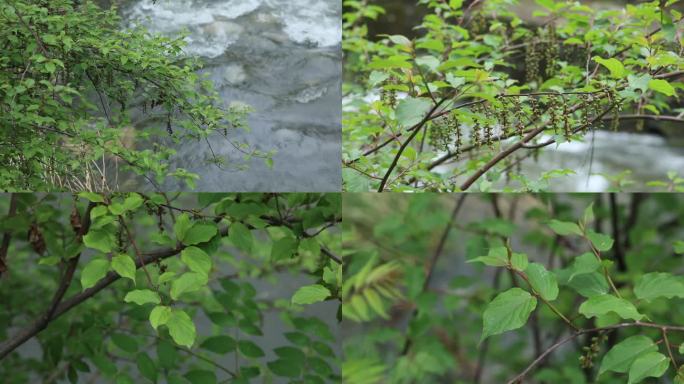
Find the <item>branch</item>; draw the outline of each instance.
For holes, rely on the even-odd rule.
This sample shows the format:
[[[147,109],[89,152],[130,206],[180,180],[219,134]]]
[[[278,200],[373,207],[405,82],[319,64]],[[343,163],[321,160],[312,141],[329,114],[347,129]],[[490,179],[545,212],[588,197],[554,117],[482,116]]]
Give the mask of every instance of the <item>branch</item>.
[[[541,354],[526,368],[519,375],[508,381],[508,384],[516,384],[521,383],[525,376],[531,372],[533,368],[543,361],[546,357],[559,347],[580,336],[585,334],[631,327],[657,328],[665,331],[675,331],[684,332],[684,326],[661,325],[652,323],[637,322],[631,323],[622,323],[604,327],[588,329],[582,329],[559,341],[554,344]]]
[[[60,315],[59,308],[64,304],[62,300],[71,283],[77,265],[80,258],[80,253],[68,261],[66,269],[61,279],[57,289],[46,312],[37,319],[33,324],[21,331],[12,338],[0,344],[0,361],[15,349],[47,327],[49,322]],[[95,205],[94,203],[90,203],[86,209],[81,219],[82,225],[77,234],[76,241],[81,242],[84,234],[89,230],[90,224],[90,212]]]
[[[413,127],[414,131],[409,137],[400,147],[393,161],[382,180],[378,189],[378,192],[383,192],[386,184],[390,176],[397,164],[403,152],[410,143],[420,131],[420,128],[424,126],[427,122],[431,120],[433,113],[448,99],[443,99],[433,106],[433,108],[426,115],[418,124]]]
[[[427,270],[425,279],[423,283],[422,291],[424,292],[428,289],[436,264],[443,252],[444,247],[450,231],[454,224],[455,220],[465,201],[467,194],[462,194],[454,208],[448,223],[441,235],[439,242],[432,257],[426,267]],[[402,356],[407,354],[412,344],[412,340],[407,337],[402,350]],[[413,319],[418,313],[417,309],[412,312],[411,319]]]
[[[477,180],[498,163],[518,150],[526,148],[532,148],[526,144],[535,137],[545,131],[548,127],[541,125],[528,133],[523,139],[517,142],[504,151],[500,153],[483,166],[461,185],[460,190],[464,191],[470,188]],[[604,111],[601,115],[595,117],[590,123],[590,125],[603,118],[606,114],[616,107],[612,106]],[[555,138],[541,144],[533,146],[535,148],[539,148],[550,145],[556,142]],[[568,113],[573,113],[581,107],[579,104],[568,110]],[[577,132],[584,126],[580,126],[572,132]]]

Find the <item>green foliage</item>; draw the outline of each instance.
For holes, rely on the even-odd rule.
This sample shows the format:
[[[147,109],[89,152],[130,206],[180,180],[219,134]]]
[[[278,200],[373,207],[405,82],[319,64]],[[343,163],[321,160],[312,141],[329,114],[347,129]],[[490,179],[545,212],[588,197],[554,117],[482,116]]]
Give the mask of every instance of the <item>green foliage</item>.
[[[0,342],[0,375],[7,384],[26,383],[29,377],[53,377],[56,381],[94,380],[116,383],[158,382],[227,382],[240,383],[277,381],[279,376],[292,383],[340,382],[334,313],[341,310],[342,266],[339,257],[341,241],[337,227],[341,214],[340,194],[152,194],[120,193],[101,195],[87,193],[76,196],[64,194],[17,194],[0,196],[0,211],[6,212],[11,199],[17,207],[14,216],[0,219],[0,234],[7,232],[12,239],[7,258],[2,253],[2,283],[0,287],[0,340],[13,340],[35,321],[47,320],[46,327],[37,329],[31,344],[19,343],[16,350]],[[283,238],[289,239],[286,252],[277,249]],[[62,292],[50,316],[51,298]],[[238,237],[229,234],[237,227]]]
[[[561,0],[529,1],[491,0],[473,5],[459,1],[418,0],[414,13],[398,6],[379,7],[386,2],[345,0],[344,33],[345,71],[343,133],[344,188],[349,191],[541,191],[550,189],[554,178],[575,173],[568,169],[545,169],[536,177],[530,165],[543,150],[553,150],[553,144],[588,140],[596,129],[643,128],[644,119],[665,114],[677,121],[677,95],[684,87],[680,80],[684,62],[682,55],[682,10],[671,2],[650,1],[621,5],[621,9]],[[602,175],[618,190],[629,187],[629,169],[617,175]],[[390,27],[407,35],[382,34]],[[654,182],[650,186],[673,188],[670,183]]]
[[[483,331],[481,341],[492,335],[497,335],[512,330],[517,329],[525,325],[530,315],[536,307],[537,301],[530,293],[519,288],[511,288],[495,297],[488,305],[483,314]]]
[[[347,336],[344,340],[343,381],[350,383],[412,383],[416,382],[495,383],[591,383],[606,384],[680,381],[684,335],[681,287],[681,255],[673,252],[681,241],[684,218],[684,199],[677,195],[535,195],[529,194],[467,195],[460,209],[460,196],[431,194],[407,195],[394,194],[366,195],[350,194],[345,201],[343,234],[346,264],[342,301]],[[398,294],[365,298],[362,287],[376,268],[392,264],[402,272],[391,281]],[[448,212],[454,208],[456,214],[451,219]]]
[[[119,188],[114,173],[129,171],[157,184],[169,177],[177,178],[192,187],[198,176],[171,165],[176,146],[192,141],[221,137],[247,158],[257,156],[270,160],[270,156],[232,138],[234,129],[245,129],[245,118],[250,108],[237,104],[225,105],[204,76],[197,74],[202,63],[183,54],[184,36],[169,38],[152,35],[142,28],[122,29],[116,7],[104,11],[93,1],[56,0],[48,2],[18,0],[1,3],[0,12],[5,26],[0,34],[3,52],[0,67],[0,190],[77,190],[106,191]],[[134,197],[113,209],[122,210],[132,209],[142,201]],[[212,158],[207,160],[222,166],[225,160]],[[135,121],[144,121],[145,127],[132,126]],[[228,166],[242,167],[240,162]]]

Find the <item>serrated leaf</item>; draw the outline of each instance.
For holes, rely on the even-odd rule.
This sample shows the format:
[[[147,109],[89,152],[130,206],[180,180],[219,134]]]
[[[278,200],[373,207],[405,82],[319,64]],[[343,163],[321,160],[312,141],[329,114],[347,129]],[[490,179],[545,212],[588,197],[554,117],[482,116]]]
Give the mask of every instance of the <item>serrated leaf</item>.
[[[640,314],[634,305],[630,302],[624,299],[611,295],[604,295],[592,297],[580,305],[578,312],[588,318],[606,315],[613,312],[623,319],[631,319],[637,321],[641,320],[644,316]]]
[[[189,315],[182,310],[174,309],[168,319],[166,325],[169,329],[169,333],[176,344],[190,348],[195,341],[196,333],[195,325]]]
[[[546,269],[542,264],[536,263],[531,263],[526,268],[525,272],[534,290],[544,299],[550,301],[554,300],[558,297],[559,291],[557,280],[554,274]]]
[[[659,297],[671,298],[675,297],[684,298],[684,279],[679,276],[675,276],[669,273],[661,273],[655,272],[653,273],[648,273],[640,277],[635,285],[634,292],[638,299],[647,300],[652,300]]]
[[[161,300],[158,293],[155,292],[148,289],[143,289],[141,290],[134,290],[127,293],[124,299],[124,301],[128,303],[131,302],[141,305],[148,304],[148,303],[159,304]]]
[[[404,128],[408,128],[417,124],[425,118],[426,114],[430,111],[432,104],[431,100],[423,98],[416,98],[408,97],[400,101],[395,112],[396,118],[401,126]]]
[[[127,278],[131,280],[135,283],[136,270],[136,266],[134,262],[130,256],[125,254],[121,254],[113,257],[111,263],[112,269],[122,277]]]
[[[533,310],[536,308],[537,300],[526,291],[519,288],[512,288],[496,296],[488,305],[483,315],[483,331],[481,341],[490,336],[500,334],[524,326]]]
[[[606,354],[603,358],[601,364],[599,371],[599,375],[605,372],[610,371],[621,373],[626,373],[636,358],[646,353],[657,351],[657,346],[649,337],[642,335],[635,335],[627,338],[619,343],[614,345]]]
[[[669,366],[669,359],[664,355],[658,352],[651,352],[644,354],[635,359],[629,370],[629,379],[628,384],[632,384],[641,382],[644,379],[648,377],[661,377],[667,370]]]
[[[182,250],[181,255],[181,259],[186,266],[191,270],[208,276],[212,268],[212,261],[210,257],[201,249],[193,246],[189,246]]]
[[[292,298],[292,303],[302,305],[311,304],[322,301],[329,297],[331,293],[327,288],[321,285],[316,284],[314,285],[304,286],[299,288],[295,293]]]
[[[103,259],[93,259],[86,264],[81,273],[81,279],[80,279],[83,290],[87,289],[93,286],[100,280],[105,277],[109,269],[110,265],[109,260]]]

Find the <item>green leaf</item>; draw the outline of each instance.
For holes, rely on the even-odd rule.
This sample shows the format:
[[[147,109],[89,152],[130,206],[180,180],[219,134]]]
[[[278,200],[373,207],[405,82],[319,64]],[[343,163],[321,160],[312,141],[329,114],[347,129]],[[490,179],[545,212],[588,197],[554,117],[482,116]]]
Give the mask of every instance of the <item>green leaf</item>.
[[[621,373],[626,373],[636,358],[646,353],[657,351],[658,349],[655,343],[649,337],[642,335],[632,336],[613,346],[603,357],[599,371],[599,375],[605,372],[610,371]]]
[[[157,367],[152,359],[146,353],[142,352],[136,356],[136,361],[138,369],[142,376],[148,379],[154,383],[156,383],[158,375]]]
[[[240,340],[238,343],[238,348],[241,353],[245,356],[251,358],[259,358],[265,356],[264,352],[261,348],[251,341],[247,340]]]
[[[194,323],[187,313],[179,309],[174,309],[171,314],[166,324],[169,330],[169,333],[176,344],[190,348],[194,343],[196,335],[196,331]]]
[[[217,379],[215,374],[213,371],[203,370],[191,370],[183,376],[192,384],[217,384]]]
[[[664,80],[649,80],[648,87],[653,90],[659,92],[668,96],[674,96],[676,92],[674,88],[668,81]]]
[[[483,331],[481,341],[490,336],[500,334],[524,326],[529,316],[536,307],[537,301],[529,292],[519,288],[512,288],[500,294],[489,303],[483,315]]]
[[[603,295],[608,292],[610,287],[603,274],[596,272],[583,274],[575,276],[566,284],[577,291],[581,295],[587,298]]]
[[[676,241],[673,245],[674,252],[678,254],[684,254],[684,241]]]
[[[675,297],[684,298],[684,279],[678,276],[675,276],[669,273],[648,273],[640,277],[635,285],[634,292],[637,298],[643,300],[652,300],[659,297],[664,297],[669,299]]]
[[[528,265],[528,258],[526,254],[518,253],[512,253],[511,256],[511,265],[513,269],[523,272],[527,267]]]
[[[112,258],[112,262],[111,263],[112,269],[122,277],[131,279],[135,284],[136,270],[136,266],[134,262],[130,256],[125,254],[121,254]]]
[[[140,290],[134,290],[127,293],[124,299],[126,303],[133,302],[139,305],[149,304],[147,303],[160,304],[161,300],[158,293],[155,292],[148,289],[144,289]]]
[[[409,47],[413,44],[412,43],[409,39],[402,35],[391,35],[387,37],[394,43],[398,45]]]
[[[558,297],[559,291],[556,276],[545,268],[542,264],[536,263],[532,263],[527,266],[525,271],[534,290],[544,299],[550,301],[554,300]]]
[[[135,338],[131,336],[124,334],[119,333],[115,333],[111,335],[111,339],[114,344],[115,345],[122,350],[126,352],[133,353],[137,352],[138,348],[138,344]]]
[[[298,242],[294,237],[286,236],[282,238],[273,242],[271,253],[272,260],[277,261],[285,260],[291,258],[294,254],[298,247]]]
[[[236,348],[236,341],[231,337],[226,335],[217,336],[211,337],[207,339],[201,343],[200,348],[202,348],[218,354],[225,354],[234,351]]]
[[[218,231],[216,225],[212,223],[194,223],[185,233],[183,237],[179,238],[183,244],[188,245],[194,245],[206,242],[212,239],[216,235]]]
[[[78,196],[87,200],[94,203],[100,203],[104,202],[104,196],[100,194],[89,192],[79,192]]]
[[[300,349],[295,347],[289,346],[285,346],[283,347],[279,347],[274,349],[275,354],[280,358],[286,360],[301,364],[303,365],[306,360],[306,356],[304,352]]]
[[[569,280],[571,280],[578,275],[586,274],[595,272],[601,265],[601,264],[597,257],[592,253],[584,253],[574,259],[571,269],[572,272]]]
[[[582,235],[582,231],[576,223],[570,222],[565,222],[557,220],[551,220],[548,225],[555,233],[562,236],[575,235]]]
[[[295,361],[284,359],[279,359],[274,361],[266,363],[271,371],[276,375],[282,377],[297,378],[302,374],[303,366]]]
[[[658,352],[649,352],[640,356],[634,361],[629,370],[629,379],[628,384],[638,383],[648,377],[661,377],[667,370],[669,366],[669,359],[664,355]]]
[[[426,115],[430,110],[432,106],[431,100],[423,98],[416,98],[408,97],[400,101],[396,109],[396,118],[401,126],[404,128],[408,128],[414,126],[424,119]]]
[[[230,225],[228,237],[232,244],[236,246],[239,249],[245,252],[251,252],[253,243],[253,236],[250,230],[243,224],[239,222],[236,222]]]
[[[597,233],[593,231],[589,231],[587,234],[587,237],[598,251],[604,252],[609,250],[612,248],[614,241],[610,236],[603,234]]]
[[[179,352],[173,344],[169,341],[165,339],[159,339],[158,341],[157,348],[156,348],[158,360],[160,367],[168,369],[173,368],[177,366],[180,360]]]
[[[205,286],[208,282],[207,275],[201,273],[193,272],[187,272],[182,275],[177,279],[173,281],[170,293],[172,299],[177,300],[182,294],[196,291],[200,289]]]
[[[93,286],[100,280],[105,277],[108,271],[110,266],[110,262],[105,259],[93,259],[87,263],[81,273],[81,279],[80,279],[83,290],[87,289]]]
[[[625,77],[625,69],[623,64],[618,60],[614,58],[606,59],[599,57],[594,57],[593,60],[607,68],[610,72],[612,77],[618,79]]]
[[[98,250],[104,253],[108,253],[112,251],[116,243],[116,241],[113,233],[104,229],[91,229],[83,238],[84,245],[90,248]]]
[[[606,315],[613,312],[623,319],[631,319],[637,321],[641,320],[644,316],[638,312],[635,306],[630,302],[624,299],[611,295],[604,295],[592,297],[580,305],[578,312],[588,318]]]
[[[331,292],[327,288],[321,285],[315,284],[317,285],[311,285],[300,287],[295,293],[292,298],[292,303],[302,305],[311,304],[322,301],[331,296]]]
[[[189,268],[191,270],[208,276],[212,268],[212,261],[210,257],[202,249],[192,246],[182,249],[181,255],[181,259]]]
[[[185,235],[188,230],[192,225],[190,218],[187,213],[183,213],[177,217],[174,226],[174,232],[179,241],[183,241],[182,240],[185,236]]]
[[[167,323],[171,316],[172,310],[170,307],[164,306],[156,306],[150,313],[149,319],[150,323],[155,330],[157,330],[158,326],[167,324]]]
[[[138,208],[142,205],[143,201],[143,199],[139,194],[135,193],[130,193],[126,198],[123,203],[123,206],[124,210],[128,211],[132,211]]]
[[[508,264],[508,252],[507,248],[502,246],[503,247],[496,247],[490,249],[487,256],[483,256],[477,257],[467,261],[469,263],[477,262],[481,262],[485,264],[485,265],[498,267],[507,266]]]

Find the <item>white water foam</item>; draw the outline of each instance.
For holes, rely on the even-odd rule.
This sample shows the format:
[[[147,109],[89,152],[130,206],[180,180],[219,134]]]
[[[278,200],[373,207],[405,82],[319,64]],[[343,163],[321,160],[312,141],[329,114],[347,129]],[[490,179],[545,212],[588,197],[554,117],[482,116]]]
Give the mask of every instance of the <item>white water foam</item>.
[[[183,28],[188,30],[186,53],[211,58],[218,57],[224,53],[225,49],[237,41],[242,33],[250,33],[248,26],[240,24],[239,18],[263,7],[267,7],[290,40],[296,43],[320,47],[331,47],[341,43],[342,28],[339,7],[335,1],[325,0],[312,1],[308,0],[226,0],[210,1],[188,0],[168,0],[164,1],[140,0],[124,12],[130,26],[141,24],[153,32],[170,36],[177,35]]]
[[[312,1],[310,0],[267,0],[268,4],[277,12],[284,25],[284,32],[294,41],[301,44],[309,44],[321,47],[330,47],[341,43],[342,35],[341,11],[335,1],[321,0]]]

